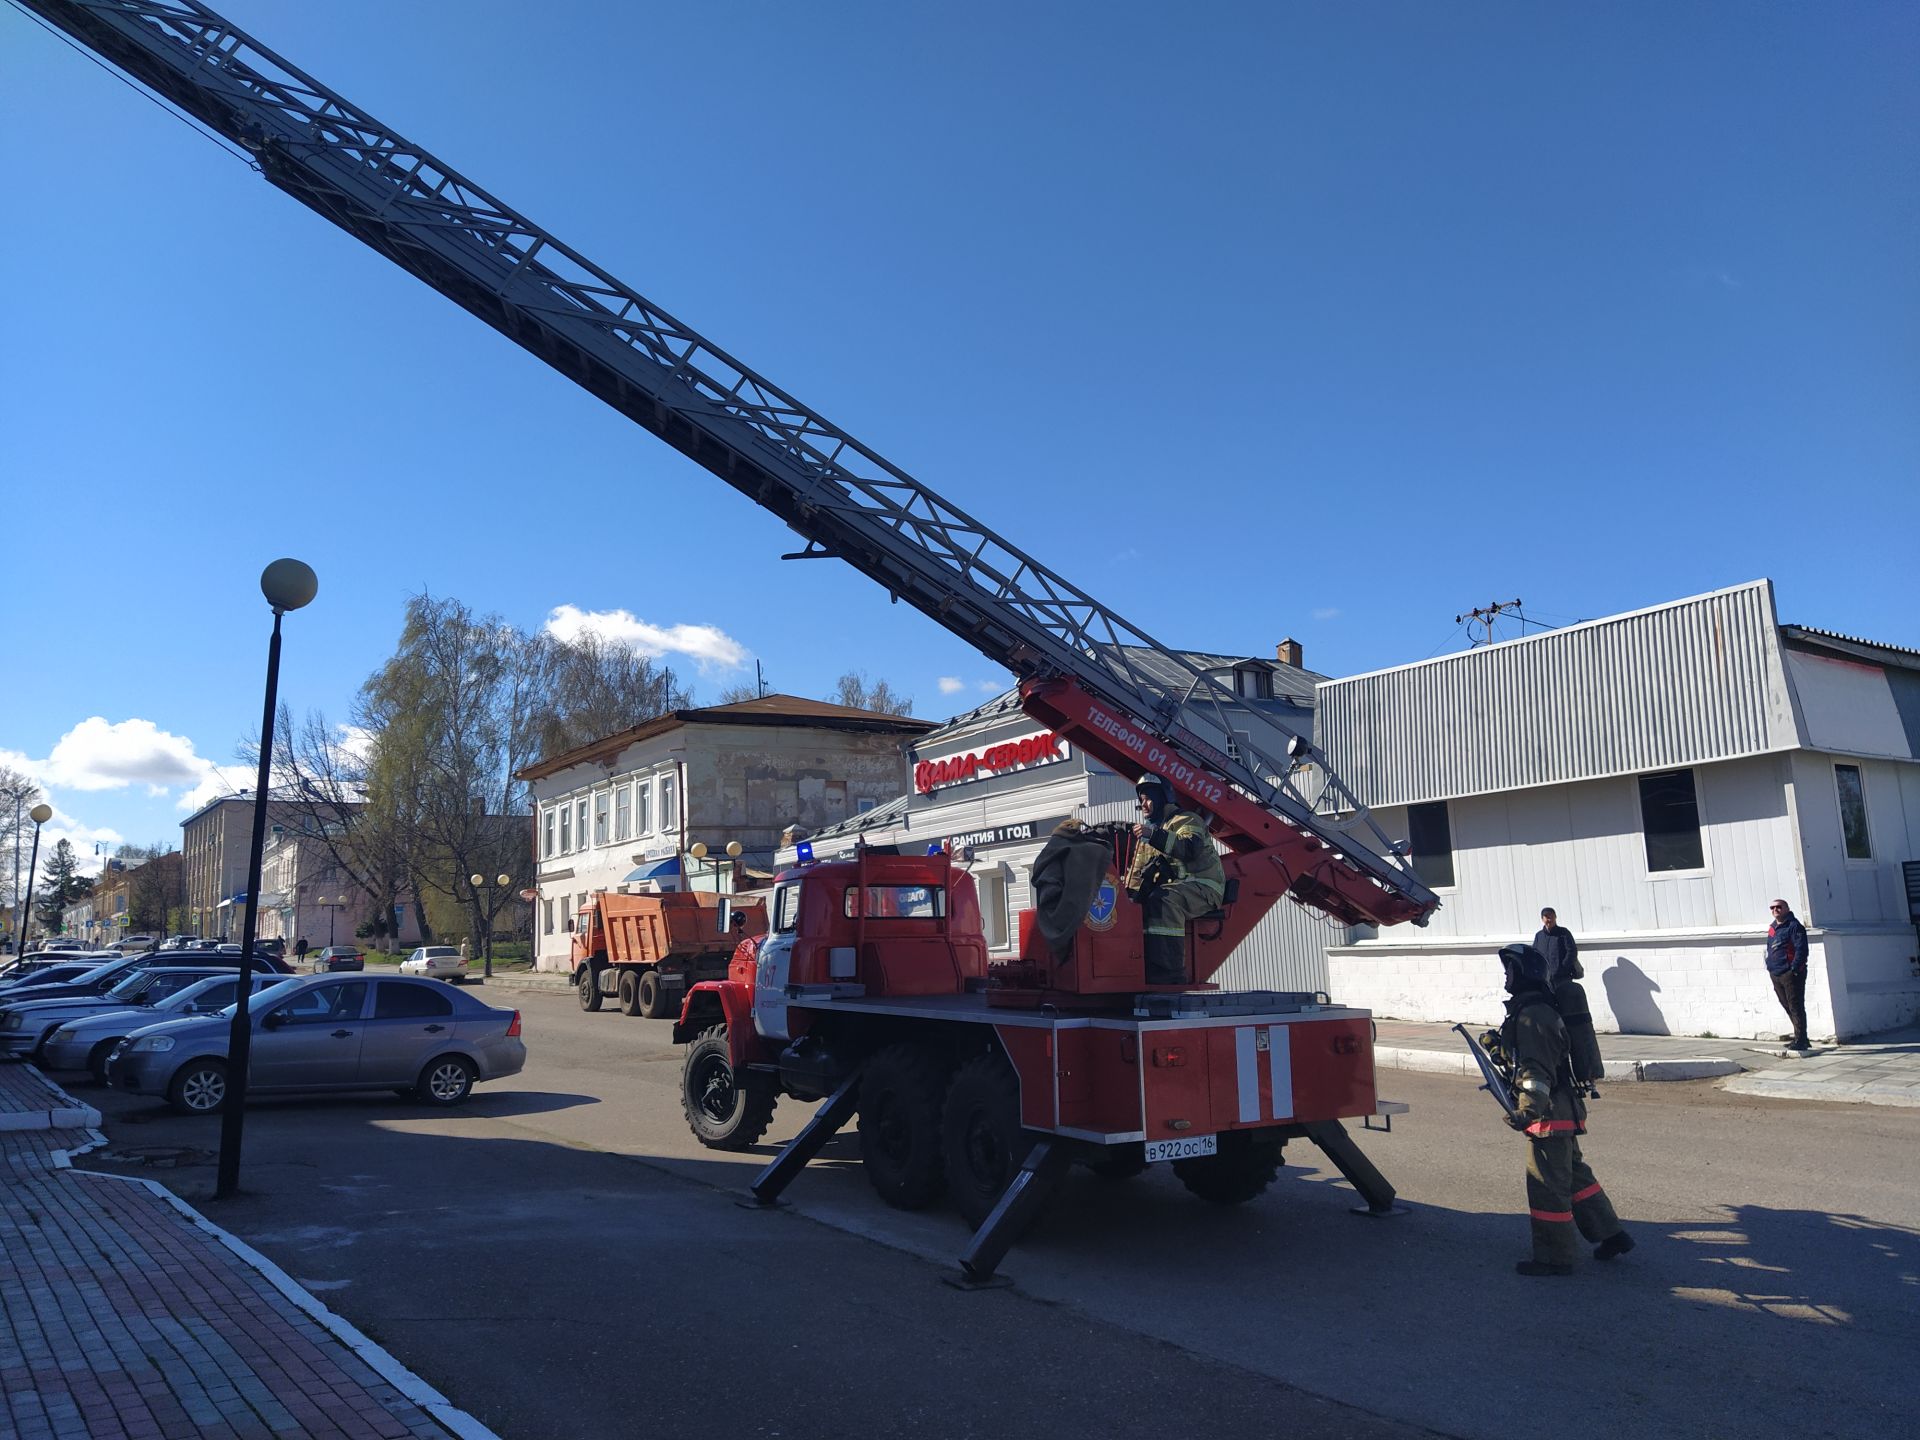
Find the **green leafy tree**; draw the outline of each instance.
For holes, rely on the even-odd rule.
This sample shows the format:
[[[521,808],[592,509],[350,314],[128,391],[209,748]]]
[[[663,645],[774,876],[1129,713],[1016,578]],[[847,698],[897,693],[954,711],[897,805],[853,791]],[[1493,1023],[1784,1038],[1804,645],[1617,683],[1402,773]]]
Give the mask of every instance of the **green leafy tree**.
[[[45,930],[58,934],[61,928],[65,909],[74,902],[92,894],[93,880],[78,873],[78,860],[69,841],[62,838],[46,853],[43,863],[43,884],[37,904],[40,923]]]

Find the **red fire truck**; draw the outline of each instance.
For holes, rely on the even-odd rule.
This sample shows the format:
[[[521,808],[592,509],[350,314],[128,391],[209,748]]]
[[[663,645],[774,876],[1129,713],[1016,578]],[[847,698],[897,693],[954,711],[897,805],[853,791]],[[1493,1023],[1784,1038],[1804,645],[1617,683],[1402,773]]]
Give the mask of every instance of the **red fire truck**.
[[[1128,835],[1112,834],[1113,868],[1063,954],[1029,937],[1016,962],[988,964],[970,880],[946,858],[869,855],[780,877],[768,934],[720,980],[695,986],[684,1005],[689,1119],[709,1143],[743,1143],[779,1094],[825,1098],[812,1120],[753,1185],[766,1201],[857,1111],[863,1155],[881,1193],[898,1205],[926,1204],[945,1184],[980,1227],[962,1264],[971,1276],[987,1276],[1051,1182],[1076,1157],[1118,1169],[1165,1157],[1191,1188],[1215,1200],[1245,1199],[1268,1182],[1285,1139],[1304,1136],[1325,1151],[1378,1214],[1393,1197],[1341,1122],[1375,1113],[1368,1017],[1313,996],[1218,993],[1207,983],[1264,913],[1284,898],[1346,924],[1423,923],[1438,902],[1308,739],[1101,602],[419,146],[195,0],[17,0],[113,67],[248,153],[265,179],[452,300],[787,523],[806,543],[788,559],[840,558],[1019,677],[1022,707],[1045,727],[1122,774],[1162,776],[1185,808],[1205,815],[1228,877],[1222,907],[1187,927],[1187,988],[1145,986],[1138,910],[1115,888]],[[660,196],[657,213],[671,215],[685,197]]]

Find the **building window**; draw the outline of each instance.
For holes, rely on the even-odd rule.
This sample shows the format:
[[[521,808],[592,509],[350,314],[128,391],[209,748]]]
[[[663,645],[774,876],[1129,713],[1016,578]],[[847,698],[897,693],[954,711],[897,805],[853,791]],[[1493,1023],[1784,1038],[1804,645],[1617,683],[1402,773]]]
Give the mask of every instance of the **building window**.
[[[671,775],[662,775],[659,780],[660,792],[660,826],[663,832],[672,833],[678,822],[676,779]]]
[[[631,788],[623,784],[614,793],[614,841],[621,842],[627,840],[631,832]]]
[[[559,900],[560,924],[563,931],[570,932],[573,928],[571,916],[570,901],[563,895]]]
[[[1008,887],[1006,877],[996,866],[975,876],[982,923],[983,937],[989,949],[1004,949],[1009,943],[1010,930],[1008,907]]]
[[[588,799],[582,796],[575,804],[575,841],[577,850],[585,850],[588,846]]]
[[[543,812],[541,859],[550,858],[554,852],[555,832],[555,820],[554,811],[550,808]]]
[[[1408,809],[1408,826],[1411,861],[1416,875],[1428,886],[1436,889],[1452,887],[1456,884],[1448,807],[1444,800],[1410,805]]]
[[[639,836],[651,833],[651,785],[642,781],[634,786],[635,802],[635,822],[634,835]]]
[[[1846,858],[1852,860],[1868,860],[1873,859],[1861,768],[1857,765],[1835,764],[1835,773]]]
[[[571,833],[571,807],[563,804],[559,810],[559,843],[560,853],[564,854],[570,852],[572,848]]]
[[[605,846],[609,839],[609,820],[610,798],[609,792],[604,791],[595,793],[593,799],[593,842],[595,846]]]
[[[555,925],[555,901],[551,898],[544,900],[544,933],[550,935],[554,933]]]
[[[855,814],[865,814],[876,808],[877,802],[873,797],[862,797],[855,800]]]
[[[1272,673],[1263,666],[1241,666],[1234,671],[1236,693],[1242,698],[1261,699],[1272,699]]]
[[[1694,771],[1685,769],[1640,776],[1638,782],[1648,871],[1653,873],[1702,869],[1704,864]]]

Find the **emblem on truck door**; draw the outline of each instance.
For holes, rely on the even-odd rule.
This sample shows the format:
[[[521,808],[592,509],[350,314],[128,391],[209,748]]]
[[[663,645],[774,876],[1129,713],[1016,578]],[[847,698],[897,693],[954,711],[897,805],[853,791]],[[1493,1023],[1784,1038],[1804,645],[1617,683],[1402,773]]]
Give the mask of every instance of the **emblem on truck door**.
[[[1102,931],[1110,929],[1115,924],[1118,889],[1116,877],[1109,871],[1087,912],[1085,923],[1089,930]]]

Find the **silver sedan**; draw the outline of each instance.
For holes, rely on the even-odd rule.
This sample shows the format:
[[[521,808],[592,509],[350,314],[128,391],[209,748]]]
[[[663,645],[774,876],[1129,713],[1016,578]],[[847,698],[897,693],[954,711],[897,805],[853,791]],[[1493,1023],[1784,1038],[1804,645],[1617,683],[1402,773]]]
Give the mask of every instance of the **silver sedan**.
[[[249,1005],[252,1030],[248,1085],[249,1095],[388,1089],[443,1107],[465,1100],[475,1083],[518,1073],[526,1061],[519,1012],[493,1008],[463,991],[408,977],[313,976],[287,980],[262,991]],[[226,1100],[230,1010],[222,1015],[179,1019],[134,1032],[108,1056],[108,1084],[131,1093],[163,1096],[181,1114],[206,1114],[219,1110]]]
[[[97,1083],[105,1084],[107,1057],[129,1033],[171,1020],[216,1013],[233,1005],[238,987],[237,974],[230,970],[217,975],[197,975],[189,971],[179,972],[190,981],[185,988],[138,1006],[93,1012],[60,1025],[39,1045],[44,1067],[54,1070],[89,1070]],[[252,977],[253,993],[284,982],[284,975],[255,973]]]

